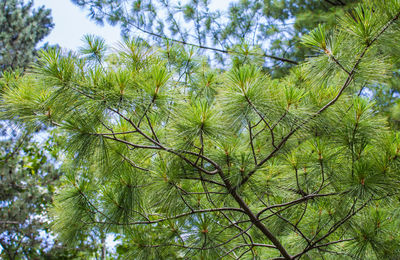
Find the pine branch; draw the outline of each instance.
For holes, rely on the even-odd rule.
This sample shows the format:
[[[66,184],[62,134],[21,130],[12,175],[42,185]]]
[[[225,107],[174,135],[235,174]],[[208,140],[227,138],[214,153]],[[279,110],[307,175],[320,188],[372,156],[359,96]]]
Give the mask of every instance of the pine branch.
[[[335,241],[330,242],[323,244],[318,245],[313,248],[317,248],[316,249],[323,247],[329,246],[335,244],[346,242],[355,240],[355,238],[350,238],[348,239],[343,239]]]
[[[338,66],[345,72],[346,72],[346,74],[350,75],[350,72],[345,68],[343,66],[334,56],[333,54],[329,54],[329,58],[330,56]]]
[[[277,248],[273,245],[261,244],[257,243],[253,243],[251,244],[244,244],[236,246],[229,251],[229,252],[222,256],[223,257],[228,255],[232,252],[240,248],[245,247],[251,247],[249,248],[258,247],[275,248]],[[241,257],[237,258],[240,259],[240,258]]]
[[[386,24],[372,40],[363,50],[359,56],[344,83],[335,97],[311,116],[297,126],[282,139],[281,141],[269,155],[261,161],[259,163],[252,171],[250,171],[246,177],[242,179],[241,183],[235,188],[238,188],[248,181],[249,178],[265,163],[270,159],[276,155],[276,154],[284,145],[290,138],[296,132],[305,125],[324,111],[337,102],[337,101],[343,93],[345,89],[349,86],[353,79],[356,73],[356,70],[359,64],[360,64],[366,53],[370,48],[387,29],[396,21],[400,18],[400,11]]]
[[[294,231],[297,231],[301,236],[305,241],[306,239],[307,244],[310,245],[311,245],[311,240],[305,236],[303,232],[299,229],[297,225],[294,224],[280,214],[278,213],[272,212],[274,211],[270,209],[271,212],[275,214],[273,215],[279,216],[277,217],[283,220],[283,221],[287,223],[291,226],[293,227]]]
[[[271,209],[277,208],[280,207],[290,206],[292,205],[299,204],[299,203],[307,201],[307,200],[319,197],[325,197],[330,196],[341,195],[344,193],[330,193],[326,194],[310,194],[303,197],[299,199],[284,203],[280,204],[271,205],[271,206],[265,208],[258,213],[257,214],[257,218],[258,218],[265,212]]]
[[[108,133],[95,133],[95,135],[106,136],[124,135],[132,134],[133,133],[137,133],[137,131],[133,130],[135,131],[116,132]]]
[[[135,130],[139,133],[146,139],[151,142],[157,146],[149,146],[148,150],[149,149],[154,149],[163,150],[173,154],[179,157],[192,166],[201,171],[209,175],[213,175],[217,173],[220,169],[219,165],[212,160],[204,156],[188,151],[182,151],[178,152],[171,148],[166,147],[160,143],[146,135],[133,121],[115,109],[109,108],[109,110],[110,110],[118,115],[125,120],[131,125],[133,126]],[[205,160],[210,163],[215,167],[215,170],[210,172],[211,171],[206,170],[201,167],[198,166],[193,162],[181,154],[180,152],[193,155],[200,156]],[[107,138],[116,140],[124,143],[128,144],[130,143],[126,141],[121,139],[110,138],[106,136]],[[137,148],[141,148],[140,146]]]
[[[193,177],[186,177],[184,176],[179,178],[183,179],[194,180],[199,181],[203,181],[213,184],[223,187],[224,187],[226,186],[222,183],[217,182],[217,181],[206,179],[202,178],[204,179]]]
[[[368,205],[372,198],[371,198],[359,207],[358,209],[354,210],[354,204],[353,206],[348,214],[341,220],[333,225],[327,233],[323,236],[311,244],[311,245],[306,247],[302,252],[294,256],[294,259],[299,258],[307,252],[314,249],[318,248],[317,244],[328,237],[347,221],[351,218]],[[328,243],[324,244],[320,246],[325,246],[330,244]]]
[[[179,247],[187,249],[198,250],[209,250],[217,248],[221,246],[219,245],[208,247],[198,247],[188,246],[176,244],[162,244],[160,245],[140,245],[143,247],[148,247],[152,248],[165,247],[171,246],[175,247]],[[234,248],[235,250],[240,248],[248,246],[253,247],[260,247],[275,248],[275,246],[271,245],[256,243],[252,243],[254,244],[245,244],[238,246]],[[234,251],[230,251],[223,256],[225,256],[230,254],[230,253]]]
[[[137,164],[136,164],[131,160],[127,157],[122,154],[123,153],[118,153],[119,155],[133,167],[144,171],[148,171],[147,172],[151,170],[138,166]]]
[[[271,241],[285,258],[285,259],[290,260],[292,259],[292,257],[286,250],[280,242],[275,235],[273,235],[269,229],[262,223],[260,221],[257,216],[253,213],[249,207],[237,192],[237,190],[232,185],[228,179],[223,173],[224,172],[220,171],[218,173],[221,178],[224,182],[226,187],[229,191],[229,192],[239,205],[244,211],[248,216],[253,224]]]
[[[247,96],[244,92],[243,95],[245,96],[246,100],[251,107],[256,113],[264,123],[267,128],[269,129],[271,137],[271,145],[276,149],[275,142],[274,132],[270,125],[265,119],[263,115],[261,113],[255,106]]]
[[[255,165],[257,165],[257,156],[256,156],[254,147],[253,140],[252,127],[250,123],[251,122],[248,122],[249,136],[251,149],[252,151],[254,162]]]
[[[243,210],[239,208],[231,208],[228,207],[224,208],[215,208],[196,210],[169,217],[167,217],[151,221],[137,221],[125,223],[121,223],[110,221],[107,222],[95,221],[91,223],[104,224],[108,224],[119,225],[123,226],[126,225],[140,225],[153,224],[160,223],[166,221],[177,219],[197,214],[212,212],[216,212],[219,213],[223,211],[231,211],[244,213],[244,210]],[[153,215],[151,214],[146,214],[149,215]]]
[[[136,29],[146,34],[165,40],[181,44],[198,48],[212,51],[227,54],[233,53],[236,54],[242,54],[238,52],[233,50],[231,50],[221,49],[204,45],[191,43],[185,41],[172,38],[147,30],[137,25],[130,20],[124,20],[125,23],[130,25]],[[264,53],[262,56],[266,58],[268,58],[279,61],[289,63],[295,65],[300,64],[296,61],[295,61],[281,57],[270,55]],[[103,14],[107,16],[108,14],[103,12]]]

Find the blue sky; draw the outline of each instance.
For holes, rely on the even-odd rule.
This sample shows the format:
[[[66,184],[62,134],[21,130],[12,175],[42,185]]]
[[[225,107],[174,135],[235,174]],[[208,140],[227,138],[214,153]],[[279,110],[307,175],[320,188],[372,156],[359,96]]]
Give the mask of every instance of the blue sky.
[[[87,17],[87,11],[81,9],[69,0],[34,0],[35,7],[44,6],[52,10],[52,15],[55,26],[50,35],[43,40],[43,42],[48,42],[51,44],[58,44],[63,48],[74,50],[77,50],[82,44],[82,37],[86,34],[94,34],[103,37],[109,45],[114,45],[121,40],[119,27],[115,26],[115,27],[108,25],[100,26],[98,25]],[[215,0],[211,2],[211,9],[225,9],[232,0]]]
[[[121,40],[119,28],[108,25],[102,26],[97,25],[86,16],[86,11],[81,9],[68,0],[35,0],[34,2],[36,7],[43,5],[52,10],[52,15],[55,26],[49,36],[44,39],[44,42],[48,42],[51,44],[59,44],[61,47],[75,50],[82,45],[82,37],[86,34],[93,34],[101,36],[106,39],[107,43],[113,44]]]

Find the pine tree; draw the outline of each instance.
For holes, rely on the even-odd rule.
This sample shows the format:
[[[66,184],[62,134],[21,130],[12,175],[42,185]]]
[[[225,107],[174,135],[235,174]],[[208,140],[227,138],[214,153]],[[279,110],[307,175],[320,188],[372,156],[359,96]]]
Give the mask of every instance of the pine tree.
[[[211,1],[188,1],[183,4],[177,1],[159,0],[117,1],[107,2],[95,0],[82,1],[78,0],[71,0],[76,4],[89,10],[89,16],[100,23],[108,22],[121,25],[123,33],[127,35],[136,35],[140,33],[160,44],[167,39],[170,41],[199,46],[205,50],[204,54],[217,58],[218,62],[224,64],[228,52],[236,52],[247,58],[263,54],[258,60],[273,78],[285,76],[289,69],[297,63],[314,54],[301,43],[301,37],[309,32],[319,24],[323,24],[329,28],[336,26],[337,18],[341,17],[359,2],[358,0],[313,0],[309,1],[299,0],[257,0],[253,1],[245,0],[231,1],[228,10],[222,10],[214,11],[210,9]],[[390,118],[391,127],[400,127],[400,105],[396,98],[400,94],[399,76],[400,64],[397,60],[393,65],[396,69],[391,81],[378,86],[374,85],[365,86],[364,89],[375,97],[378,110]],[[392,51],[399,51],[397,47]]]
[[[57,147],[56,139],[52,138],[42,142],[34,141],[39,137],[45,138],[46,133],[32,133],[23,128],[16,129],[15,122],[11,116],[6,120],[1,116],[0,161],[0,199],[1,203],[0,212],[0,259],[73,259],[90,255],[98,249],[89,243],[82,241],[79,245],[80,251],[70,247],[56,240],[49,229],[49,217],[47,213],[52,201],[52,197],[59,183],[59,179],[62,173],[55,165],[59,153]],[[36,10],[32,9],[33,1],[28,2],[13,0],[2,0],[0,4],[0,87],[1,95],[5,87],[14,86],[23,79],[21,73],[35,58],[37,50],[35,48],[42,39],[49,34],[54,25],[49,10],[42,7]]]
[[[387,119],[375,111],[374,101],[358,94],[367,85],[386,84],[393,77],[393,66],[400,57],[396,49],[400,33],[400,0],[365,0],[340,18],[333,29],[321,25],[302,38],[302,43],[313,51],[314,56],[294,67],[285,77],[274,79],[264,71],[262,55],[249,57],[236,52],[230,54],[228,70],[216,69],[194,47],[169,43],[165,46],[158,46],[139,39],[126,39],[113,54],[107,54],[104,40],[88,35],[80,54],[66,53],[58,49],[42,52],[31,73],[15,86],[5,86],[2,107],[4,115],[34,127],[45,124],[59,127],[65,134],[64,184],[56,197],[52,213],[55,218],[54,228],[63,240],[72,243],[85,231],[96,230],[117,234],[122,242],[118,249],[120,256],[138,259],[213,259],[217,258],[304,259],[396,259],[400,253],[399,206],[400,134],[388,127]]]
[[[0,3],[0,58],[0,72],[10,68],[15,69],[19,68],[22,69],[26,67],[34,58],[36,50],[36,45],[45,37],[49,34],[54,25],[50,14],[50,10],[43,7],[36,9],[38,10],[32,9],[33,1],[29,1],[26,5],[23,0],[2,0]]]
[[[34,258],[40,255],[49,255],[43,250],[50,250],[52,246],[47,246],[45,242],[50,242],[47,221],[43,215],[50,203],[54,187],[60,177],[60,172],[56,171],[47,160],[50,156],[44,154],[43,147],[32,141],[32,135],[23,130],[15,131],[13,121],[1,121],[0,162],[1,189],[0,187],[1,207],[0,240],[1,250],[0,257],[6,259]],[[53,26],[50,11],[43,8],[32,10],[33,1],[25,5],[23,1],[5,0],[0,2],[0,86],[2,90],[6,81],[10,84],[22,75],[18,72],[12,74],[7,70],[18,69],[24,69],[29,63],[33,61],[36,44],[48,34]],[[52,250],[54,256],[56,250]]]
[[[47,211],[51,204],[53,194],[59,182],[61,171],[57,170],[53,164],[58,156],[57,146],[54,139],[50,139],[41,144],[33,138],[38,135],[22,129],[17,129],[11,120],[1,121],[0,162],[0,199],[1,203],[0,214],[1,218],[0,225],[0,242],[1,250],[0,259],[35,259],[39,257],[45,257],[49,259],[60,257],[75,256],[62,244],[53,240],[49,229],[49,219],[47,215]],[[6,71],[0,79],[1,90],[6,86],[12,86],[22,79],[22,75],[17,72],[13,73]]]
[[[330,0],[326,1],[314,0],[310,1],[296,0],[281,0],[251,1],[247,0],[231,1],[228,10],[211,10],[211,1],[205,0],[193,0],[183,3],[178,1],[162,0],[147,0],[127,1],[121,0],[106,2],[98,0],[71,0],[76,4],[89,10],[89,17],[101,24],[106,21],[112,24],[120,24],[123,34],[128,35],[140,33],[160,43],[166,40],[199,47],[216,52],[219,62],[224,62],[225,55],[229,52],[251,55],[262,53],[265,59],[264,66],[274,73],[273,76],[282,76],[282,72],[287,72],[289,68],[305,58],[310,52],[300,42],[301,37],[321,23],[334,27],[337,17],[342,16],[344,12],[358,2],[353,0]],[[250,50],[255,47],[258,51]]]

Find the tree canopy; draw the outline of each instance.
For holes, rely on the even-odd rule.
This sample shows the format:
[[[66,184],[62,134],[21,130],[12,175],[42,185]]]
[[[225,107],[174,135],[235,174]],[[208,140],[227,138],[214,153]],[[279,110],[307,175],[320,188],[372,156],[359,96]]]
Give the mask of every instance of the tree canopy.
[[[127,36],[140,35],[150,41],[165,47],[171,42],[200,47],[202,55],[214,57],[219,65],[224,65],[229,59],[229,54],[234,54],[255,60],[274,78],[284,77],[291,67],[314,55],[312,51],[301,43],[301,38],[320,24],[324,24],[328,29],[334,29],[339,19],[344,16],[360,1],[356,0],[313,0],[309,1],[299,0],[257,0],[253,1],[245,0],[232,1],[226,10],[214,10],[212,1],[202,0],[179,1],[161,0],[140,0],[134,1],[120,0],[107,2],[96,0],[73,0],[71,1],[89,11],[89,17],[101,24],[107,22],[120,25],[123,34]],[[364,87],[373,93],[380,112],[384,112],[388,116],[392,126],[398,127],[400,120],[400,106],[397,101],[400,88],[399,70],[400,66],[399,61],[393,61],[394,74],[389,83],[378,86],[372,85]],[[399,50],[394,45],[394,52]],[[225,68],[230,67],[228,62]]]
[[[60,151],[55,138],[50,138],[41,142],[36,139],[41,136],[45,140],[44,128],[38,129],[33,133],[23,128],[18,129],[11,116],[6,120],[0,117],[0,217],[0,259],[65,259],[77,257],[79,254],[54,238],[49,228],[49,219],[47,211],[51,204],[53,195],[59,182],[61,171],[57,170],[55,163]],[[43,7],[33,10],[33,0],[26,4],[24,1],[4,0],[0,2],[0,93],[3,94],[4,88],[13,86],[23,78],[23,72],[35,58],[37,45],[43,38],[49,34],[53,26],[50,10]],[[85,252],[91,252],[86,246],[82,243],[81,249],[85,248]]]
[[[121,256],[139,259],[211,259],[215,258],[304,259],[395,259],[400,252],[399,215],[400,134],[388,124],[387,117],[378,110],[373,99],[361,93],[366,86],[382,86],[391,81],[399,57],[398,44],[400,36],[400,0],[366,0],[343,13],[332,27],[320,25],[302,38],[302,43],[313,55],[292,68],[282,77],[274,78],[264,69],[264,53],[250,56],[241,52],[228,52],[227,69],[214,68],[207,58],[192,46],[169,41],[165,44],[150,44],[142,39],[126,38],[115,51],[109,53],[103,39],[89,35],[79,54],[52,48],[42,52],[28,74],[5,87],[1,105],[3,117],[12,119],[27,127],[48,125],[60,128],[65,136],[65,159],[62,167],[65,177],[55,199],[52,215],[55,219],[53,228],[64,242],[75,243],[82,233],[97,230],[118,235],[119,245],[116,252]],[[108,6],[117,8],[122,1],[111,1]],[[247,43],[237,43],[240,49]],[[343,1],[325,1],[337,4]]]
[[[49,205],[56,181],[58,180],[59,174],[47,160],[50,156],[44,154],[43,147],[32,141],[32,134],[15,129],[12,121],[1,121],[0,166],[1,186],[0,190],[1,204],[0,242],[1,250],[0,257],[10,259],[17,259],[23,256],[30,258],[36,257],[40,254],[46,255],[44,248],[50,249],[45,243],[50,233],[45,231],[48,227],[43,215]],[[42,7],[37,10],[32,10],[33,2],[24,5],[24,1],[5,0],[0,3],[0,87],[2,91],[5,84],[11,85],[15,82],[15,78],[22,77],[18,71],[13,74],[7,71],[14,69],[24,69],[33,60],[37,43],[47,35],[53,26],[50,11]]]
[[[323,1],[315,0],[311,1],[285,0],[251,1],[247,0],[233,1],[229,4],[228,10],[213,10],[211,1],[205,0],[193,0],[184,2],[164,0],[142,0],[132,1],[120,0],[107,2],[96,0],[71,0],[76,4],[89,10],[89,17],[101,24],[106,21],[112,24],[119,24],[124,35],[133,35],[140,33],[150,37],[158,43],[167,40],[194,46],[215,52],[219,61],[223,63],[227,60],[224,54],[233,52],[251,55],[264,56],[266,67],[272,68],[269,72],[278,75],[292,65],[304,60],[305,55],[311,55],[300,43],[301,36],[313,29],[320,23],[324,23],[330,26],[334,25],[337,17],[343,16],[344,12],[358,2],[346,0]],[[251,47],[258,47],[252,51]]]
[[[0,4],[0,29],[0,72],[6,69],[14,69],[27,67],[29,63],[33,61],[36,50],[36,45],[45,37],[49,34],[54,25],[50,14],[50,10],[43,7],[38,8],[37,10],[33,9],[33,0],[25,4],[23,0],[2,0]]]

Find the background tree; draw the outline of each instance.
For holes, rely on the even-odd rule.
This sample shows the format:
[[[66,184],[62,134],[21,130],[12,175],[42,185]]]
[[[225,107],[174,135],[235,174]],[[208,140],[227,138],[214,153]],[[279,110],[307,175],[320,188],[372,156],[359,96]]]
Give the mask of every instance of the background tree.
[[[34,58],[36,50],[36,45],[49,34],[54,25],[50,14],[50,10],[43,7],[36,9],[38,10],[32,9],[33,1],[31,1],[26,4],[21,0],[3,0],[0,4],[0,27],[2,28],[0,32],[0,72],[9,68],[13,69],[20,68],[25,68]]]
[[[145,0],[131,1],[121,0],[109,2],[94,0],[85,1],[77,0],[71,0],[76,4],[89,10],[89,17],[100,23],[107,22],[121,25],[122,32],[126,35],[141,33],[161,43],[167,39],[172,41],[196,46],[222,54],[229,52],[237,52],[249,55],[264,55],[266,59],[263,65],[270,69],[274,76],[291,66],[304,59],[310,52],[300,44],[300,37],[322,23],[331,26],[335,25],[337,17],[343,16],[344,12],[359,2],[345,0],[335,1],[300,1],[296,0],[268,1],[251,1],[247,0],[233,1],[229,4],[228,10],[212,10],[210,6],[211,1],[188,0],[185,4],[176,1],[162,0]],[[225,56],[218,56],[220,62],[226,61]],[[259,52],[253,49],[260,48]]]
[[[0,244],[1,248],[0,259],[66,259],[87,257],[96,254],[99,247],[95,239],[85,241],[86,236],[82,236],[82,240],[76,248],[68,247],[57,240],[49,229],[49,218],[47,211],[51,203],[53,194],[59,184],[59,178],[62,173],[56,166],[56,161],[59,156],[58,141],[42,128],[33,133],[23,126],[18,129],[16,123],[10,116],[7,121],[1,116],[0,167],[0,217]],[[49,34],[54,25],[49,10],[42,7],[36,10],[32,9],[33,1],[28,2],[13,0],[0,1],[0,90],[2,95],[5,88],[15,85],[23,79],[21,72],[35,59],[37,51],[36,46],[43,38]]]
[[[396,0],[384,1],[365,1],[344,15],[334,28],[318,27],[303,38],[303,43],[314,51],[316,56],[297,66],[281,79],[272,79],[262,68],[262,61],[233,53],[228,71],[212,68],[204,57],[197,56],[195,48],[174,44],[161,47],[149,45],[145,41],[126,39],[117,52],[107,57],[103,40],[89,35],[80,55],[54,49],[42,53],[32,72],[19,85],[6,87],[2,106],[5,115],[32,125],[51,124],[63,130],[66,137],[66,175],[62,188],[57,196],[53,213],[56,219],[54,227],[65,241],[74,242],[82,231],[99,230],[119,234],[124,242],[118,250],[121,255],[142,259],[163,258],[233,258],[316,259],[320,258],[363,259],[396,258],[400,249],[398,207],[400,141],[398,132],[388,129],[386,119],[377,113],[371,100],[357,95],[366,84],[384,84],[393,76],[392,69],[400,53],[395,51],[400,35],[400,2]]]
[[[43,152],[43,148],[36,143],[31,141],[32,135],[23,130],[16,130],[12,121],[2,121],[1,162],[1,212],[0,241],[2,258],[9,259],[33,258],[45,254],[45,243],[49,239],[45,222],[47,221],[45,215],[46,209],[50,202],[55,183],[59,177],[59,172],[55,171],[47,161],[50,157]],[[50,11],[43,7],[36,10],[32,10],[33,1],[25,5],[23,1],[5,0],[0,3],[0,55],[0,75],[2,76],[0,85],[2,90],[5,84],[14,84],[17,78],[22,77],[18,72],[14,74],[6,72],[6,70],[23,69],[34,59],[37,43],[43,39],[50,31],[53,26]]]
[[[48,156],[43,153],[37,143],[29,141],[33,137],[25,131],[17,131],[11,121],[2,121],[1,162],[1,212],[0,240],[2,258],[9,259],[20,259],[24,256],[30,258],[37,256],[44,253],[46,239],[49,239],[45,223],[44,214],[51,199],[54,183],[58,180],[59,174],[47,161]],[[48,34],[53,26],[50,11],[43,7],[38,10],[32,10],[33,1],[25,5],[23,1],[5,0],[0,3],[0,58],[1,90],[6,82],[13,83],[15,78],[22,77],[18,72],[14,75],[5,71],[19,68],[24,69],[34,58],[36,45]]]
[[[38,128],[33,132],[27,127],[20,125],[14,120],[2,121],[2,129],[0,147],[0,199],[1,203],[0,212],[1,219],[0,224],[0,244],[1,248],[0,255],[1,259],[71,259],[96,257],[100,258],[100,250],[103,246],[96,231],[80,234],[80,242],[74,247],[59,241],[50,228],[51,217],[47,214],[51,205],[53,196],[60,184],[60,177],[63,173],[59,168],[60,148],[63,140],[55,130]],[[24,80],[23,76],[17,72],[5,72],[0,80],[0,86],[2,90],[21,84]]]

